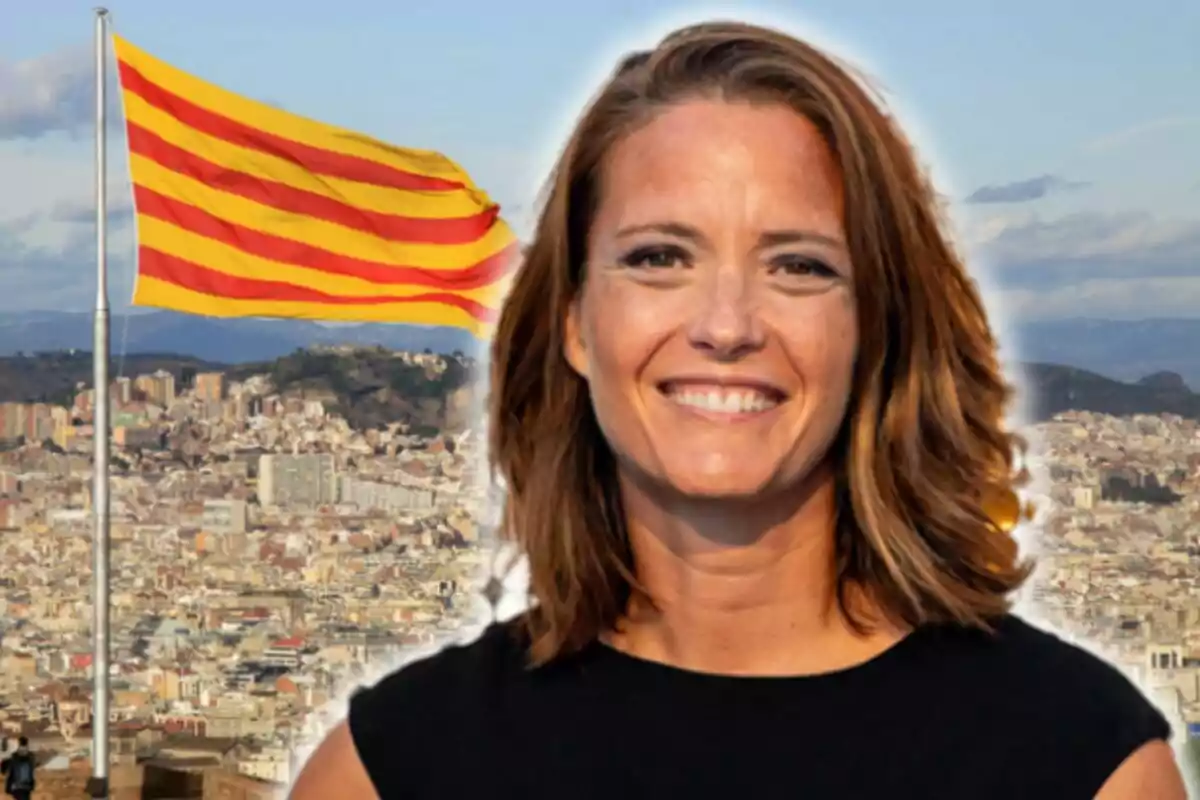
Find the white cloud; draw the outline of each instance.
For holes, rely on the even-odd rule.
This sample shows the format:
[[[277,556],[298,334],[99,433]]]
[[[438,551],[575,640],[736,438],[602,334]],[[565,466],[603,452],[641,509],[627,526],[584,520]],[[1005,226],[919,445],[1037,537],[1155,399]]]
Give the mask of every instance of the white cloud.
[[[1017,213],[984,217],[967,224],[966,242],[992,263],[1000,265],[1061,260],[1103,260],[1124,259],[1143,260],[1166,257],[1192,257],[1200,259],[1200,219],[1158,217],[1147,213],[1111,213],[1080,212],[1055,218],[1046,218],[1035,213]]]
[[[47,209],[63,198],[87,195],[94,183],[93,170],[85,154],[74,154],[67,156],[31,146],[0,144],[0,175],[4,176],[0,190],[0,222]]]
[[[85,310],[90,308],[95,291],[96,244],[94,218],[89,212],[93,205],[75,192],[22,215],[0,219],[0,311],[47,310]],[[132,289],[134,239],[129,207],[115,202],[110,207],[107,249],[110,263],[110,295],[115,308],[127,306]]]
[[[1151,317],[1174,318],[1193,318],[1200,314],[1200,275],[1178,277],[1106,279],[1087,280],[1048,291],[1037,289],[1001,290],[995,299],[1009,318],[1025,320],[1084,317],[1111,319],[1139,319]]]
[[[1037,177],[1000,184],[986,185],[978,188],[964,199],[965,204],[1002,204],[1031,202],[1059,192],[1077,190],[1088,186],[1089,182],[1069,180],[1060,176],[1044,174]]]
[[[1050,217],[1031,211],[1014,210],[1007,213],[982,215],[960,208],[953,210],[962,244],[974,265],[983,267],[980,275],[987,290],[989,307],[1003,311],[1002,317],[1013,321],[1062,317],[1099,317],[1122,319],[1200,316],[1200,218],[1165,218],[1146,213],[1106,213],[1086,212]]]
[[[0,61],[0,139],[35,139],[51,132],[61,132],[76,136],[90,128],[94,117],[94,82],[93,59],[87,48],[71,48],[16,63]]]
[[[1200,126],[1200,115],[1176,115],[1146,121],[1095,138],[1085,143],[1082,149],[1090,155],[1100,155],[1129,144],[1148,135],[1171,129],[1188,126]]]

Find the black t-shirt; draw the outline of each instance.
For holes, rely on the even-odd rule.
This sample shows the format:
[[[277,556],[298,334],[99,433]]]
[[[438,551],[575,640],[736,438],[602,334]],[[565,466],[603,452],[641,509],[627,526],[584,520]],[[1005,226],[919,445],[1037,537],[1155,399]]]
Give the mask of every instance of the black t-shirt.
[[[581,653],[532,670],[525,666],[523,644],[510,626],[493,625],[471,644],[451,647],[396,671],[351,698],[349,727],[359,755],[382,800],[542,798],[766,798],[858,800],[1091,800],[1109,775],[1142,744],[1171,735],[1168,723],[1131,682],[1106,662],[1012,616],[999,621],[994,635],[951,626],[921,628],[875,659],[843,671],[804,677],[736,677],[701,674],[635,658],[596,642]]]

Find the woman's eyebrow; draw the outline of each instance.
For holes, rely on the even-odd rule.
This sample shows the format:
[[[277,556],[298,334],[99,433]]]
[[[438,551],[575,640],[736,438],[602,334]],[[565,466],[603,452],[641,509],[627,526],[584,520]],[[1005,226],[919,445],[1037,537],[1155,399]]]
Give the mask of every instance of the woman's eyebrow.
[[[796,243],[816,243],[835,248],[844,248],[846,245],[843,239],[810,229],[782,229],[763,232],[759,238],[759,246],[763,248]],[[660,233],[702,244],[708,241],[703,233],[693,226],[678,222],[668,221],[661,221],[631,225],[619,229],[616,235],[618,239],[649,232]]]
[[[759,242],[761,247],[771,247],[785,244],[806,243],[816,243],[835,248],[845,248],[845,242],[840,237],[832,236],[814,230],[802,229],[789,229],[764,232],[760,237]]]
[[[650,232],[660,233],[699,243],[707,241],[703,233],[693,226],[684,223],[671,221],[657,221],[626,226],[617,231],[616,238],[624,238],[635,235]]]

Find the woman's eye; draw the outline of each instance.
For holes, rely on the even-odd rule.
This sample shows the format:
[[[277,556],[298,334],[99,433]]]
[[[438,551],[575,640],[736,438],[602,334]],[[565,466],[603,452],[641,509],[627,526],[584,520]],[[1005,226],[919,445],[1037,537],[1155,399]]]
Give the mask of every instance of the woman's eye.
[[[788,276],[805,277],[809,276],[818,277],[829,277],[837,275],[836,271],[822,261],[811,257],[790,256],[777,259],[771,264],[771,272]]]
[[[621,259],[622,265],[635,268],[652,268],[667,269],[687,265],[687,255],[681,248],[656,246],[636,249]]]

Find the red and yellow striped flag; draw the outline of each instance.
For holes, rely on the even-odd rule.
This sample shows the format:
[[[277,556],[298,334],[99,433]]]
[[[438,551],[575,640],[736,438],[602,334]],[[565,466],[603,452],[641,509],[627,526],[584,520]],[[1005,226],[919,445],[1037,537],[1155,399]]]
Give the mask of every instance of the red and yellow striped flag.
[[[277,317],[340,321],[369,321],[454,326],[482,335],[489,332],[517,250],[514,234],[499,217],[499,209],[456,164],[440,153],[394,147],[354,132],[312,121],[224,90],[174,68],[115,36],[137,221],[138,267],[134,304],[218,317]]]

